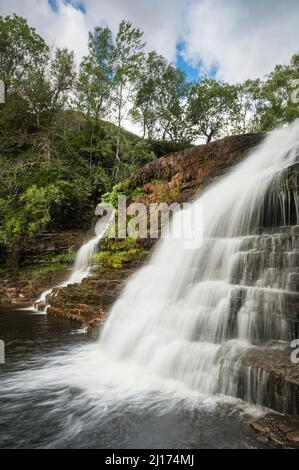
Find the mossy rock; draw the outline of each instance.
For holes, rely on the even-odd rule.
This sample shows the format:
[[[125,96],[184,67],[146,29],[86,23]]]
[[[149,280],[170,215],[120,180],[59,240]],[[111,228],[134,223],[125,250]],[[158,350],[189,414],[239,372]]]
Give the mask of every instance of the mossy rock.
[[[128,250],[118,251],[103,251],[96,253],[93,257],[92,261],[97,264],[99,264],[102,268],[105,267],[117,269],[122,269],[126,265],[140,261],[145,259],[149,255],[148,251],[143,250],[136,248],[132,248]]]

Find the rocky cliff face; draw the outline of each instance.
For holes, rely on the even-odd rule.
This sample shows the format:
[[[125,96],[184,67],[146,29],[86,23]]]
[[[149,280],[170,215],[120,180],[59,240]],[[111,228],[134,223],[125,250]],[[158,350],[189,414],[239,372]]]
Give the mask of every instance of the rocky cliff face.
[[[145,199],[151,202],[159,202],[165,195],[169,202],[186,202],[207,185],[223,174],[227,169],[236,164],[244,158],[251,149],[259,144],[263,138],[263,134],[246,134],[244,135],[227,137],[205,145],[200,145],[175,153],[166,155],[157,160],[151,162],[137,170],[132,176],[130,186],[133,190],[139,187],[143,188]]]
[[[76,252],[86,238],[86,233],[78,230],[76,231],[66,231],[54,233],[45,233],[32,240],[24,242],[24,254],[19,268],[13,271],[6,269],[0,270],[0,304],[32,304],[44,290],[63,281],[67,276],[71,268]]]
[[[167,155],[142,167],[132,174],[130,178],[122,183],[117,185],[104,199],[115,204],[117,200],[117,196],[123,194],[127,196],[127,203],[136,202],[142,202],[147,205],[153,202],[184,202],[189,200],[218,178],[229,168],[236,164],[247,155],[250,150],[261,142],[262,134],[249,134],[245,135],[228,137],[206,145],[200,145],[187,150]],[[96,335],[99,327],[104,319],[111,304],[120,293],[124,283],[130,274],[146,261],[150,249],[155,241],[150,239],[132,240],[116,240],[102,241],[100,251],[93,261],[94,265],[92,277],[85,280],[79,285],[72,285],[53,293],[50,302],[49,314],[65,316],[76,321],[89,328],[92,334]]]
[[[208,185],[212,183],[234,165],[247,156],[248,152],[262,141],[263,134],[249,134],[227,137],[205,145],[201,145],[164,156],[142,167],[132,174],[129,179],[115,186],[105,198],[114,204],[119,194],[126,194],[128,204],[133,201],[148,204],[155,202],[185,202],[196,196]],[[148,239],[133,241],[116,240],[101,243],[101,252],[94,260],[93,276],[81,284],[60,289],[52,298],[49,313],[65,316],[77,321],[85,326],[101,323],[109,307],[120,291],[126,278],[146,260],[155,241]],[[76,251],[88,236],[80,231],[43,234],[29,243],[26,249],[22,267],[19,272],[14,274],[3,272],[0,290],[0,301],[11,303],[32,303],[42,291],[59,283],[66,278],[70,270]]]

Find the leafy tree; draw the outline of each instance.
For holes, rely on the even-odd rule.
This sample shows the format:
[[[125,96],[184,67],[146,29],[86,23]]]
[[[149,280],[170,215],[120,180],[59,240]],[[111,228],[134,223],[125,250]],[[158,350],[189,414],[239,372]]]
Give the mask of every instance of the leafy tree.
[[[112,83],[112,65],[114,49],[112,34],[108,27],[103,28],[97,27],[93,33],[89,33],[88,49],[89,53],[83,60],[80,65],[80,70],[77,84],[78,104],[78,108],[87,114],[88,117],[93,117],[97,121],[100,117],[104,118],[107,113],[107,109],[110,100]]]
[[[116,162],[115,177],[118,177],[120,162],[120,151],[122,132],[122,127],[124,119],[127,115],[132,101],[134,90],[144,58],[144,44],[142,40],[143,33],[138,29],[134,28],[130,22],[126,21],[122,21],[119,26],[119,29],[116,37],[115,44],[113,65],[114,79],[114,102],[116,109],[117,135],[116,138]]]
[[[52,99],[51,84],[46,75],[46,71],[39,69],[30,69],[22,84],[22,97],[26,103],[28,112],[30,116],[30,121],[32,125],[36,126],[36,130],[46,126],[51,118]]]
[[[248,80],[235,86],[235,100],[233,103],[230,115],[230,120],[229,129],[235,134],[240,134],[250,132],[254,132],[256,128],[255,120],[256,108],[258,100],[260,84],[260,79],[255,80]]]
[[[112,67],[114,48],[112,33],[108,27],[103,28],[97,27],[94,32],[89,34],[88,48],[89,50],[88,56],[85,56],[80,66],[79,78],[77,84],[78,108],[86,113],[88,121],[90,119],[90,152],[89,156],[90,174],[92,164],[94,139],[95,129],[99,122],[99,118],[103,119],[108,113],[109,106],[111,101],[112,79]]]
[[[34,28],[29,27],[26,20],[16,15],[4,17],[0,16],[0,78],[4,81],[7,93],[11,91],[12,87],[16,88],[24,78],[29,70],[33,68],[40,68],[48,59],[49,49],[45,42],[36,32]]]
[[[51,102],[51,111],[54,113],[63,109],[68,102],[70,93],[72,92],[76,77],[74,54],[74,52],[64,48],[63,49],[57,48],[55,52],[54,58],[50,65],[50,71],[51,93],[52,97]]]
[[[191,86],[188,98],[188,119],[193,127],[194,137],[205,137],[207,144],[214,138],[222,136],[228,128],[232,117],[236,112],[235,104],[236,102],[236,91],[235,87],[226,83],[217,81],[210,78],[204,77],[201,81]]]
[[[153,51],[149,53],[140,74],[137,86],[137,90],[134,108],[132,114],[135,122],[142,122],[143,132],[143,137],[147,137],[151,141],[158,138],[164,141],[168,140],[174,143],[189,141],[188,130],[185,118],[185,111],[186,97],[188,93],[188,86],[183,72],[177,69],[171,64],[169,64],[165,58]]]
[[[27,188],[24,194],[21,195],[20,200],[22,210],[20,211],[23,221],[25,233],[33,235],[42,231],[51,220],[51,209],[54,204],[58,204],[61,200],[62,195],[59,189],[55,185],[51,184],[44,187],[37,187],[35,184]]]
[[[184,73],[176,68],[170,63],[163,74],[163,86],[159,95],[159,123],[161,130],[161,134],[162,141],[168,140],[174,143],[187,142],[190,140],[189,127],[186,117],[186,99],[189,87],[186,82]]]
[[[0,198],[0,213],[2,221],[0,229],[0,244],[9,247],[12,258],[12,264],[18,261],[18,257],[22,250],[20,243],[24,238],[36,235],[46,228],[51,219],[51,210],[54,205],[58,205],[61,201],[61,194],[58,188],[51,184],[44,187],[38,187],[35,185],[29,186],[20,197],[17,204],[13,204],[13,201],[6,198],[5,200]]]
[[[299,54],[292,56],[290,65],[285,66],[281,65],[277,65],[274,70],[267,76],[265,81],[260,82],[259,92],[257,96],[257,110],[255,118],[255,126],[257,130],[268,131],[282,125],[290,123],[299,117],[299,110],[298,99],[296,96],[296,90],[299,86]]]
[[[137,83],[136,93],[134,107],[131,114],[135,122],[142,124],[143,134],[143,138],[147,137],[152,142],[157,136],[159,131],[158,122],[160,111],[159,107],[160,97],[164,84],[164,76],[168,65],[166,59],[152,50],[148,55],[141,68]]]

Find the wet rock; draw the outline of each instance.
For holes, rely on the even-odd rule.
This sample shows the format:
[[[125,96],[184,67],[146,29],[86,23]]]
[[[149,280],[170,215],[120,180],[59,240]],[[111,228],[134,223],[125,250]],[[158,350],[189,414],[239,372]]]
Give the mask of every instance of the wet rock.
[[[61,288],[54,289],[49,299],[50,306],[48,309],[48,315],[60,316],[76,322],[86,329],[88,334],[92,339],[97,339],[100,331],[106,318],[109,308],[118,297],[128,277],[140,266],[140,262],[134,263],[133,261],[130,263],[126,263],[125,267],[116,269],[111,267],[102,267],[94,268],[92,277],[86,278],[79,284],[74,284]]]
[[[299,429],[296,431],[292,431],[287,433],[286,436],[288,442],[292,445],[299,447]]]
[[[246,400],[272,409],[278,412],[295,415],[299,415],[299,364],[292,363],[291,356],[293,349],[282,343],[271,343],[260,347],[253,347],[240,358],[237,396]]]
[[[257,433],[259,438],[262,437],[263,439],[271,442],[278,446],[299,447],[299,417],[297,418],[290,416],[285,416],[279,415],[272,413],[270,413],[264,416],[254,419],[249,422],[250,427]]]

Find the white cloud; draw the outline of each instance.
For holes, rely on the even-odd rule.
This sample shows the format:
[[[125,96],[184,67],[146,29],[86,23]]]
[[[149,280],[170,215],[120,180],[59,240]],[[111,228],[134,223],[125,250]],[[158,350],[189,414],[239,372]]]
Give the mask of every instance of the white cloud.
[[[176,44],[183,29],[182,17],[185,6],[189,1],[177,0],[165,0],[161,2],[157,0],[150,2],[146,0],[85,0],[81,2],[72,0],[67,4],[62,0],[57,0],[58,11],[54,12],[46,0],[1,0],[0,14],[5,15],[15,13],[28,19],[29,23],[52,45],[64,46],[74,49],[79,61],[87,50],[88,31],[101,24],[108,24],[114,33],[116,32],[119,22],[123,19],[129,20],[143,31],[148,48],[157,50],[170,60],[174,60],[176,53]],[[81,3],[85,4],[86,15],[75,6]]]
[[[299,5],[297,0],[241,0],[195,0],[189,10],[187,20],[187,33],[185,38],[187,43],[186,54],[185,58],[195,64],[201,59],[204,68],[208,69],[214,65],[218,65],[218,77],[231,82],[239,81],[248,78],[255,78],[260,77],[272,70],[277,63],[287,63],[292,55],[299,51]]]
[[[50,46],[67,47],[75,51],[79,60],[87,51],[88,28],[85,16],[82,12],[78,10],[69,4],[65,4],[62,0],[57,1],[58,7],[58,11],[54,13],[47,0],[1,0],[0,14],[5,16],[14,13],[27,19],[29,24],[37,29],[37,31],[46,41]]]
[[[176,53],[176,44],[183,30],[184,25],[182,19],[184,15],[184,10],[191,0],[154,0],[150,1],[146,0],[84,0],[86,7],[88,24],[91,29],[101,23],[107,23],[115,34],[117,30],[119,22],[123,19],[131,21],[135,27],[137,27],[144,31],[144,36],[148,49],[155,49],[170,60],[174,60]]]
[[[127,19],[144,31],[144,36],[149,48],[154,48],[170,60],[175,60],[176,44],[182,40],[187,44],[185,59],[196,66],[200,60],[206,70],[217,63],[218,69],[218,77],[233,82],[248,78],[260,77],[271,70],[278,63],[287,63],[291,55],[299,50],[299,0],[213,0],[70,0],[67,5],[63,0],[57,0],[58,11],[54,12],[49,5],[47,0],[1,0],[0,14],[4,15],[14,13],[24,16],[51,45],[66,46],[75,50],[78,60],[86,53],[88,32],[97,25],[107,23],[115,33],[119,22],[123,19]],[[76,8],[82,2],[86,8],[86,14]]]

